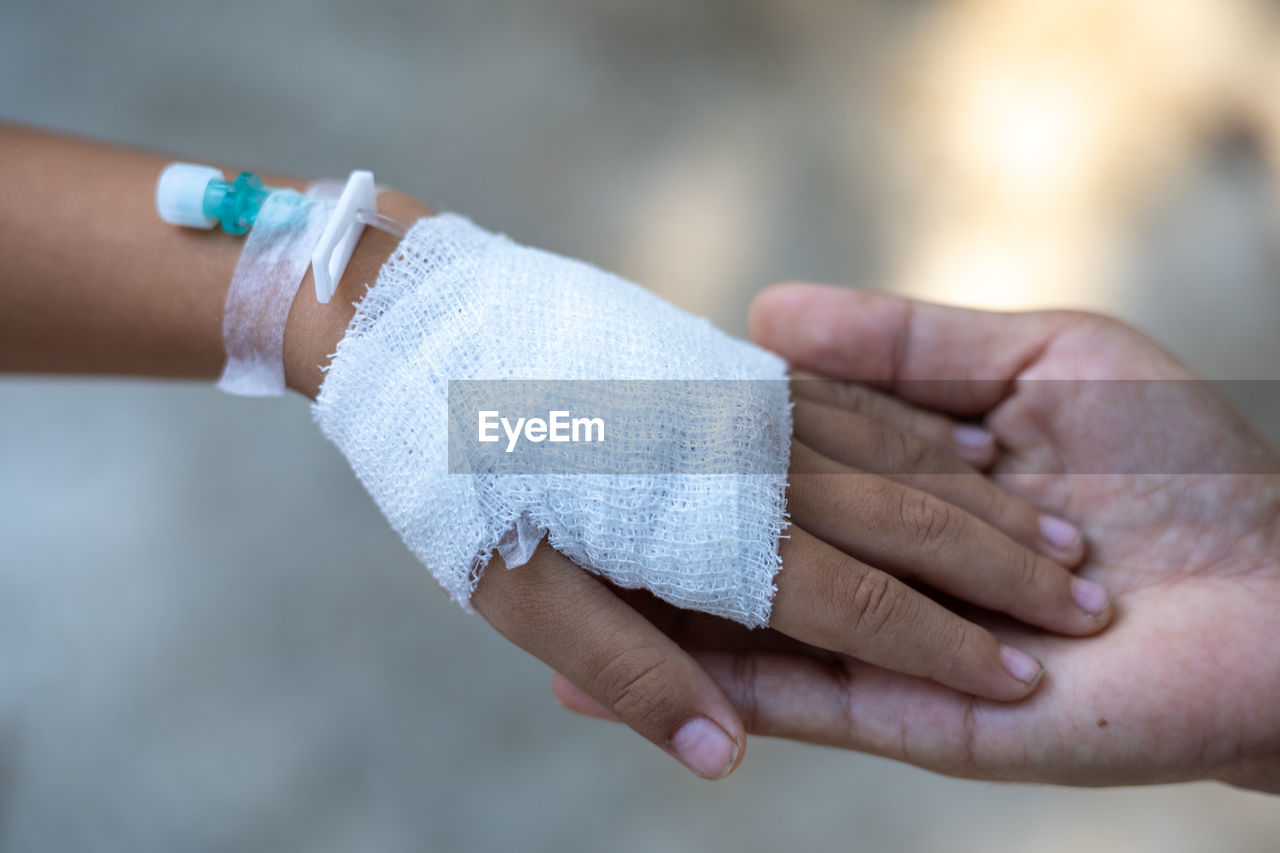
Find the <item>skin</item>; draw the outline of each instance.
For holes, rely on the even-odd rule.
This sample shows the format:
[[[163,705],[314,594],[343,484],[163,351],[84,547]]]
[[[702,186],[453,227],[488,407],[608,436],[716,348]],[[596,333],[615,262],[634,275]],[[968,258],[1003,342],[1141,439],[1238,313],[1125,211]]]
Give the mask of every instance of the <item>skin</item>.
[[[783,285],[766,291],[754,303],[751,318],[754,339],[811,371],[891,389],[919,408],[982,420],[1001,444],[991,477],[1009,491],[1080,522],[1090,546],[1081,573],[1103,582],[1116,596],[1117,619],[1110,630],[1087,642],[1070,641],[989,616],[981,620],[1009,641],[1034,651],[1050,669],[1040,690],[1024,703],[995,703],[861,662],[800,648],[778,650],[750,635],[684,620],[665,622],[673,637],[695,653],[733,700],[751,732],[872,752],[957,776],[1095,786],[1210,779],[1280,793],[1280,586],[1280,459],[1219,397],[1169,354],[1127,326],[1101,317],[1074,313],[991,314],[910,302],[883,295],[812,285]],[[596,716],[609,716],[558,677],[553,688],[566,707]],[[1118,385],[1097,379],[1163,380]]]
[[[950,611],[906,582],[930,586],[1065,636],[1085,636],[1104,629],[1112,615],[1104,596],[1086,609],[1075,600],[1082,588],[1069,571],[1084,555],[1078,531],[1056,545],[1043,535],[1043,516],[1032,504],[975,475],[975,467],[991,463],[996,445],[985,432],[961,442],[946,418],[915,416],[907,430],[876,414],[903,410],[880,397],[852,411],[848,394],[827,400],[816,386],[798,400],[789,495],[793,525],[779,552],[783,562],[770,627],[787,642],[826,649],[999,701],[1019,700],[1035,691],[1044,669],[1005,644],[988,630]],[[222,308],[243,240],[226,234],[167,226],[154,214],[154,182],[170,158],[0,125],[0,181],[8,190],[0,206],[0,292],[8,308],[0,316],[0,371],[119,374],[213,380],[223,367]],[[731,700],[702,665],[661,632],[624,597],[544,545],[530,564],[510,573],[497,563],[487,570],[472,603],[501,632],[566,675],[597,702],[702,776],[718,779],[739,764],[745,743],[745,726]],[[395,246],[395,238],[367,228],[331,303],[316,303],[309,274],[300,287],[285,328],[284,355],[288,387],[314,399],[329,357],[351,319],[355,304]],[[386,192],[379,197],[380,210],[407,223],[432,214],[428,208],[402,193]],[[302,181],[264,174],[266,184],[302,188]]]

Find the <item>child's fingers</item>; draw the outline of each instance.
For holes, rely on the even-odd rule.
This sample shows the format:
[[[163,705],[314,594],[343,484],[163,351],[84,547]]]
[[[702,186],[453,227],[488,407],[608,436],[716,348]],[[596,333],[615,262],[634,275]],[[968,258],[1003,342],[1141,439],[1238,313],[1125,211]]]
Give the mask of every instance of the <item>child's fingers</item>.
[[[899,672],[925,677],[973,695],[1000,700],[1019,700],[1035,689],[1044,668],[1027,653],[1001,644],[989,631],[965,620],[891,576],[853,558],[795,527],[779,549],[784,565],[777,578],[777,590],[770,626],[802,641]]]
[[[900,431],[914,435],[949,451],[975,468],[984,470],[994,462],[997,450],[994,435],[981,427],[959,423],[944,415],[919,409],[894,397],[861,384],[835,379],[826,379],[805,370],[792,370],[791,388],[798,407],[801,400],[861,415]]]
[[[1018,542],[1068,567],[1078,565],[1084,555],[1083,536],[1068,522],[1040,512],[1032,504],[1004,490],[941,447],[896,426],[866,416],[798,398],[795,405],[794,436],[823,456],[858,470],[883,475],[934,495],[972,514]],[[793,464],[793,471],[807,473]]]
[[[475,608],[503,635],[566,676],[611,713],[704,778],[721,778],[735,769],[746,743],[742,722],[722,691],[689,655],[596,579],[543,543],[528,564],[508,571],[498,557],[487,568],[471,600]]]
[[[554,672],[552,678],[552,691],[558,701],[568,710],[584,715],[611,722],[622,722],[613,713],[579,688],[559,672]]]
[[[854,557],[900,577],[918,581],[979,606],[1009,614],[1022,621],[1067,635],[1091,635],[1102,629],[1110,621],[1111,609],[1104,589],[1075,576],[1060,565],[1029,550],[963,510],[936,497],[883,477],[858,472],[827,458],[797,441],[792,444],[793,470],[808,473],[792,474],[788,502],[794,525]]]

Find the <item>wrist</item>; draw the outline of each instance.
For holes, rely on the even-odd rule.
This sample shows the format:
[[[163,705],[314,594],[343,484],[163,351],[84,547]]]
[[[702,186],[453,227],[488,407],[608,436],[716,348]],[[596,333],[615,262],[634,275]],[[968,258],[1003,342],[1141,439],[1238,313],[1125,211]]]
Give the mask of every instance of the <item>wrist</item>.
[[[283,352],[286,383],[289,388],[313,400],[323,380],[323,370],[344,334],[354,314],[356,304],[376,279],[379,271],[399,243],[399,238],[373,228],[365,228],[336,291],[328,303],[322,304],[316,300],[312,272],[308,271],[299,288],[286,323]],[[379,196],[379,211],[408,225],[433,212],[430,208],[408,195],[397,191],[386,191]]]

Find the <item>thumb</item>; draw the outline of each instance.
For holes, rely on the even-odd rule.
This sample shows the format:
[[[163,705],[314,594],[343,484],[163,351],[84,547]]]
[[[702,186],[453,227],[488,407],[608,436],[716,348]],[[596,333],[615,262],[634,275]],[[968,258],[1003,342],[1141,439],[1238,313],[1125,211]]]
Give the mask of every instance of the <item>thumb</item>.
[[[1012,381],[1065,325],[1069,314],[1062,312],[1006,313],[971,310],[915,301],[883,293],[817,284],[787,283],[769,286],[754,299],[748,314],[752,340],[784,357],[793,365],[835,378],[887,387],[896,395],[922,406],[963,416],[988,411],[1008,394]]]

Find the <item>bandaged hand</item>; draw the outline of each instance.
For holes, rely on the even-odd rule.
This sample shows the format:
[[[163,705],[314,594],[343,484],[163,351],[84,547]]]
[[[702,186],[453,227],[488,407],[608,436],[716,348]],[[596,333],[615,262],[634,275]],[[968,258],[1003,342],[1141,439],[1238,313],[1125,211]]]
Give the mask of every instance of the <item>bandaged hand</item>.
[[[450,473],[449,380],[713,380],[781,383],[784,367],[776,358],[730,338],[634,286],[581,263],[518,246],[456,216],[421,220],[386,264],[339,345],[315,404],[316,421],[345,454],[392,524],[450,594],[703,777],[719,778],[740,762],[745,730],[736,710],[704,670],[634,608],[635,594],[618,595],[619,588],[644,589],[669,603],[775,631],[780,642],[808,644],[997,700],[1016,700],[1033,690],[1043,670],[1038,662],[907,585],[909,580],[1054,632],[1080,636],[1100,630],[1110,618],[1105,591],[1074,580],[1069,571],[1084,555],[1078,533],[975,475],[995,454],[988,436],[872,395],[822,383],[796,382],[794,413],[782,395],[764,389],[710,435],[693,427],[686,411],[648,419],[657,473],[512,476]],[[692,452],[726,443],[759,466],[713,477],[684,473]],[[861,412],[830,395],[866,394]]]
[[[717,639],[747,635],[755,648],[830,649],[828,677],[840,682],[850,655],[996,699],[1016,699],[1032,690],[1040,667],[903,583],[914,580],[1062,634],[1086,634],[1106,624],[1105,592],[1074,582],[1066,570],[1082,556],[1078,533],[971,475],[995,454],[989,438],[837,386],[797,385],[790,410],[782,361],[725,336],[625,282],[565,259],[525,250],[448,218],[422,223],[403,245],[384,232],[366,228],[330,303],[317,303],[310,280],[276,279],[276,294],[295,293],[281,344],[287,386],[319,401],[315,411],[391,521],[449,592],[571,679],[602,712],[622,719],[705,777],[725,775],[742,757],[744,722],[703,668],[658,629],[705,628]],[[227,364],[226,310],[244,244],[240,237],[175,228],[156,217],[156,181],[167,165],[164,157],[0,126],[0,173],[11,200],[0,236],[7,264],[0,290],[14,310],[0,313],[0,370],[215,379]],[[746,379],[750,392],[716,429],[687,410],[654,413],[654,460],[668,473],[588,476],[574,489],[552,476],[522,490],[495,475],[451,475],[445,462],[444,383],[450,378]],[[754,656],[734,675],[769,698],[789,694],[805,673],[783,672]],[[428,209],[403,193],[383,192],[378,212],[403,223],[431,216]],[[753,464],[710,475],[681,473],[708,446]],[[815,325],[801,330],[819,352],[836,344]],[[302,189],[303,182],[264,174],[266,185]],[[337,347],[338,353],[320,395],[322,368]],[[461,239],[447,244],[437,239],[451,226]],[[843,376],[856,375],[861,365],[842,361]],[[886,325],[865,336],[887,343]]]

